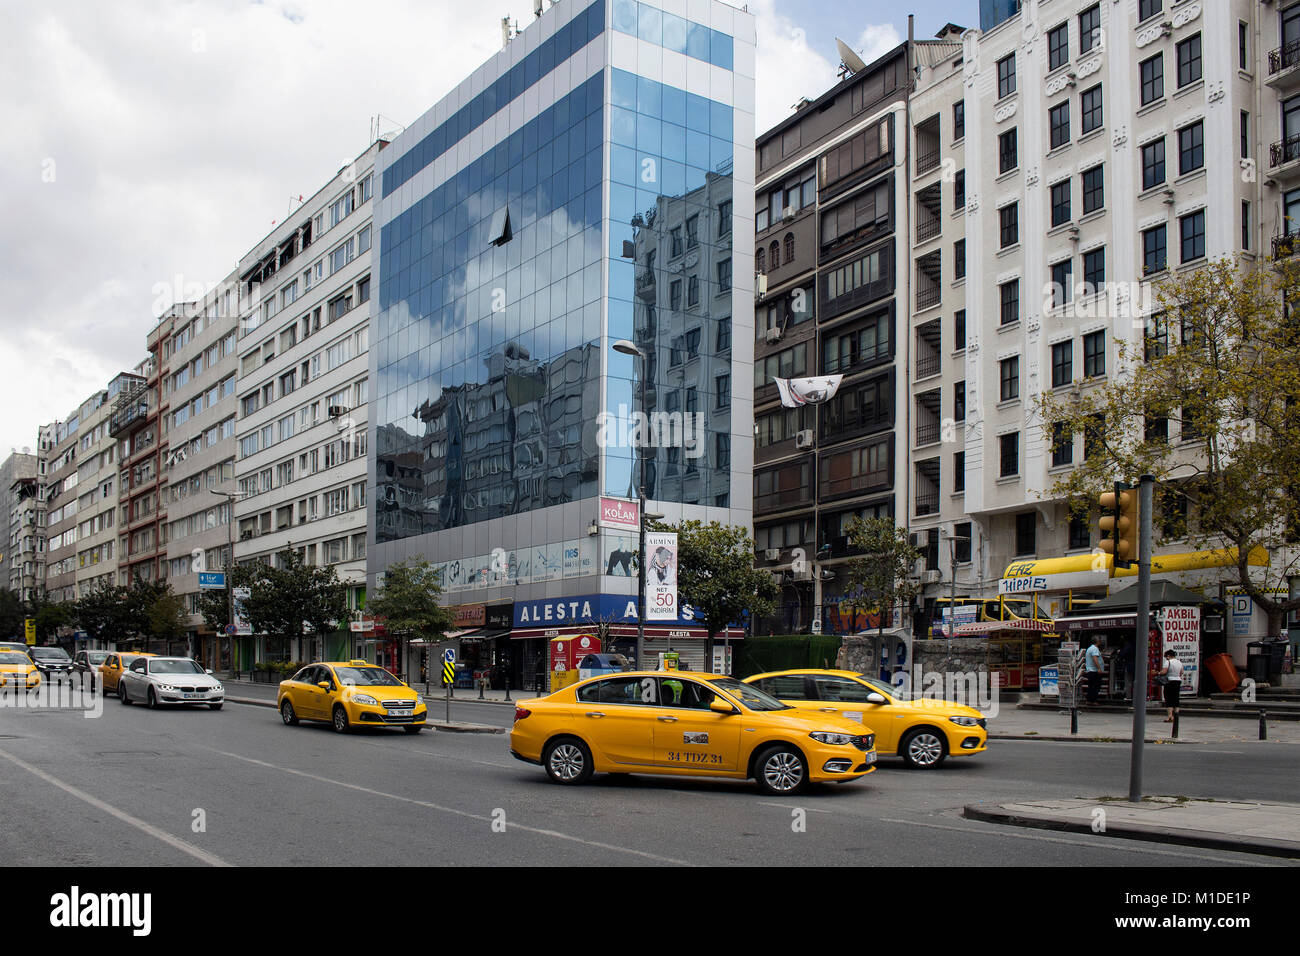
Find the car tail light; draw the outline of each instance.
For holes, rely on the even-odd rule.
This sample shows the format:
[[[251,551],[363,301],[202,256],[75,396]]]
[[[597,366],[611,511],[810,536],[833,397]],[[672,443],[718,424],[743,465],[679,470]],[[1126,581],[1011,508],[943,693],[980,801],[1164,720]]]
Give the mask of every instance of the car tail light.
[[[514,713],[514,721],[518,721],[528,717],[531,713],[531,711],[523,707],[517,706]]]

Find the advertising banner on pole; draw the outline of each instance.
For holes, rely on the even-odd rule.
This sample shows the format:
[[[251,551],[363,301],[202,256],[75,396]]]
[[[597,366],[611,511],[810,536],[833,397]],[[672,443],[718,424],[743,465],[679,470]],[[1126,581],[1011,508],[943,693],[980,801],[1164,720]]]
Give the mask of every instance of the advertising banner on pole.
[[[677,534],[672,532],[652,532],[646,534],[646,552],[644,556],[646,571],[645,620],[676,620],[678,616],[677,567],[678,549]]]

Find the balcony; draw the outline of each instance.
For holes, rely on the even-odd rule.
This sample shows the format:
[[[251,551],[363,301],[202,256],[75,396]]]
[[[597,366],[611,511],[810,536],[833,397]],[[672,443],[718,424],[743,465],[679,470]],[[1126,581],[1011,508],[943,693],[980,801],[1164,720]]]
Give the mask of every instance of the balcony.
[[[1272,258],[1276,261],[1291,257],[1300,252],[1300,233],[1292,233],[1285,235],[1272,237]]]
[[[940,509],[940,463],[938,458],[916,463],[916,487],[914,507],[915,515],[920,517],[938,514]]]
[[[941,283],[941,258],[939,250],[916,259],[916,311],[920,312],[939,305],[941,301],[942,288]]]
[[[915,374],[918,381],[939,374],[941,370],[942,355],[941,348],[941,324],[939,320],[934,320],[917,327],[917,357]]]
[[[937,183],[916,192],[916,214],[917,220],[916,241],[918,245],[938,236],[942,230],[942,220],[941,215],[942,205],[941,186]]]
[[[1268,76],[1265,81],[1267,85],[1283,93],[1300,89],[1300,40],[1294,40],[1268,54]]]
[[[1288,188],[1300,182],[1300,133],[1270,145],[1269,176],[1283,188]]]
[[[917,125],[915,133],[916,155],[916,165],[915,176],[920,176],[940,166],[941,156],[941,142],[939,118],[937,115]]]
[[[942,433],[941,406],[941,391],[934,389],[916,397],[916,448],[939,443]]]

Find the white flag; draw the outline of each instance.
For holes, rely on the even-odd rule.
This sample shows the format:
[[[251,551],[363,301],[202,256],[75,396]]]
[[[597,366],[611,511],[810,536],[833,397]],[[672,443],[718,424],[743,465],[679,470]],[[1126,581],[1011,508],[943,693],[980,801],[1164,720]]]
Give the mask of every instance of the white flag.
[[[836,394],[843,375],[832,375],[819,377],[790,379],[774,378],[784,407],[798,407],[808,404],[820,404],[828,401]]]

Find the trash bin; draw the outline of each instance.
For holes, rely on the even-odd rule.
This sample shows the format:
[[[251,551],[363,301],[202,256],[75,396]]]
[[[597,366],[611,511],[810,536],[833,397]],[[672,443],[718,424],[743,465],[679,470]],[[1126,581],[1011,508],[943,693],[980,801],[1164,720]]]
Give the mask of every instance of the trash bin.
[[[1267,682],[1273,685],[1280,685],[1283,665],[1286,656],[1287,642],[1282,640],[1262,642],[1267,662]]]
[[[1205,668],[1215,682],[1220,692],[1226,693],[1233,692],[1239,683],[1235,665],[1230,654],[1220,653],[1208,657],[1205,661]]]
[[[1270,660],[1270,653],[1267,649],[1266,642],[1256,641],[1247,643],[1247,657],[1246,676],[1256,683],[1268,683],[1268,671]]]

